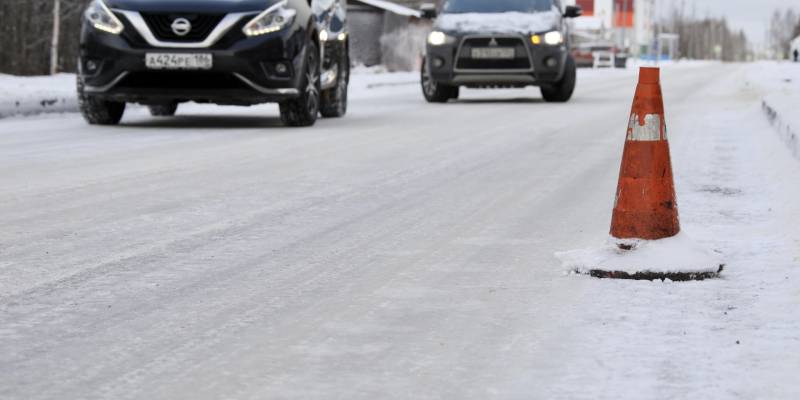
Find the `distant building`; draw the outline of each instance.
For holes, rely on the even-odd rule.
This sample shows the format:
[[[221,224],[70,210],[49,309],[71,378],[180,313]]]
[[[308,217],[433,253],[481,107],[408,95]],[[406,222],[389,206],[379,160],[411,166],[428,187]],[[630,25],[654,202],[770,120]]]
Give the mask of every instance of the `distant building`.
[[[593,36],[593,40],[606,40],[614,42],[618,47],[626,49],[634,56],[638,57],[650,54],[654,48],[656,39],[655,26],[656,19],[655,12],[655,0],[566,0],[567,4],[580,6],[583,10],[583,16],[574,20],[576,32],[583,36]]]
[[[408,71],[418,69],[419,61],[424,49],[425,39],[431,28],[431,21],[421,19],[420,6],[426,1],[416,0],[348,0],[348,14],[351,43],[351,57],[353,63],[369,66],[383,65],[392,70]]]

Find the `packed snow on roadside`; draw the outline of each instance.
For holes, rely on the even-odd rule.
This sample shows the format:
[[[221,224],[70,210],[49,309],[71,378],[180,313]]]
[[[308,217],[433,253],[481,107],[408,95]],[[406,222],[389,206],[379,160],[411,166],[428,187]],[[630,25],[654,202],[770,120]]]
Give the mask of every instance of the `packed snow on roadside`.
[[[640,272],[659,273],[714,273],[718,271],[723,262],[720,256],[709,249],[700,245],[682,231],[678,236],[659,240],[631,240],[623,241],[632,249],[624,250],[618,246],[619,240],[614,238],[609,238],[605,245],[594,248],[561,252],[556,254],[568,271],[585,274],[597,269],[607,271],[622,272],[633,274]]]
[[[74,112],[78,110],[75,78],[75,74],[60,74],[53,76],[46,76],[24,77],[0,74],[0,118],[18,115],[29,115],[52,112]]]
[[[380,65],[368,67],[361,65],[357,65],[351,71],[351,77],[349,89],[351,93],[362,94],[366,91],[372,89],[392,88],[399,86],[420,85],[420,77],[419,72],[396,72],[390,71],[384,66]]]
[[[773,73],[765,74],[761,71],[752,70],[748,77],[748,84],[755,83],[766,89],[768,93],[764,96],[762,106],[772,124],[785,144],[796,158],[800,159],[800,113],[797,109],[800,105],[800,63],[783,62],[778,64],[761,63],[761,67],[771,69]]]
[[[41,114],[48,113],[78,112],[78,106],[75,79],[75,74],[60,74],[53,76],[46,76],[24,77],[0,74],[0,118]],[[371,67],[358,66],[353,69],[351,76],[350,89],[352,95],[369,97],[370,93],[394,89],[399,86],[419,85],[419,72],[389,72],[383,66]]]

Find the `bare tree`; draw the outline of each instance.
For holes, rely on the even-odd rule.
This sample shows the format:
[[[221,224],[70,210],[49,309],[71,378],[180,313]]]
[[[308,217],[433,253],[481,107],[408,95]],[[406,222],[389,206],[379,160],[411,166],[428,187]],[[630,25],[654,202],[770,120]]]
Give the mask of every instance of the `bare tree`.
[[[53,16],[52,21],[53,23],[50,56],[50,74],[55,75],[58,71],[58,65],[60,33],[61,11],[61,0],[53,0]]]
[[[666,20],[661,24],[664,31],[675,33],[679,35],[678,50],[679,56],[692,59],[715,59],[725,61],[746,61],[750,55],[748,39],[743,31],[735,31],[730,28],[726,19],[706,17],[701,19],[696,18],[694,13],[687,15],[682,5],[680,9],[674,7]]]
[[[78,42],[81,20],[81,15],[90,0],[27,0],[0,0],[0,73],[8,73],[22,75],[39,75],[51,73],[55,71],[74,71],[77,63],[78,51]]]
[[[776,9],[773,13],[770,22],[770,26],[768,32],[768,47],[778,59],[784,59],[789,57],[790,45],[791,40],[800,34],[800,15],[793,9],[790,8],[783,11]]]
[[[800,17],[798,17],[798,19],[795,25],[792,36],[794,38],[800,37]]]

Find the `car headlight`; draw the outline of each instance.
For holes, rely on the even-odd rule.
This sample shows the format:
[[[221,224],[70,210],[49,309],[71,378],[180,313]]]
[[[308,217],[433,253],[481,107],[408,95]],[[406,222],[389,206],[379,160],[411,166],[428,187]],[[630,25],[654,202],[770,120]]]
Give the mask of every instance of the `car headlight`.
[[[344,32],[342,32],[337,35],[335,35],[324,29],[320,31],[319,38],[321,42],[334,41],[345,41],[348,35]]]
[[[124,27],[122,23],[105,4],[103,0],[94,0],[89,6],[85,12],[84,15],[87,21],[95,28],[102,31],[117,35],[123,31]]]
[[[549,32],[544,35],[544,42],[549,45],[558,45],[563,43],[564,41],[564,37],[562,33],[558,31],[551,31],[553,32]]]
[[[449,36],[442,32],[438,31],[432,31],[428,36],[427,43],[433,46],[439,46],[447,44],[451,44],[455,42],[455,38]]]
[[[279,31],[292,22],[296,14],[295,10],[287,8],[288,0],[284,0],[270,7],[254,18],[244,26],[243,31],[246,35],[250,37],[262,35]]]

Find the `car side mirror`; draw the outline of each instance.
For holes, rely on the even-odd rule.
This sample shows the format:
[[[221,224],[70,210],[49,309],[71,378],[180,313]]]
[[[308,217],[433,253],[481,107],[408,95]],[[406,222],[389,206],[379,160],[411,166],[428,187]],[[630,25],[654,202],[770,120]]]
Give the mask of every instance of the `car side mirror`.
[[[421,18],[433,20],[437,17],[437,12],[436,5],[431,3],[425,3],[420,6]]]
[[[567,6],[564,13],[564,17],[567,18],[576,18],[582,16],[582,8],[578,6]]]

